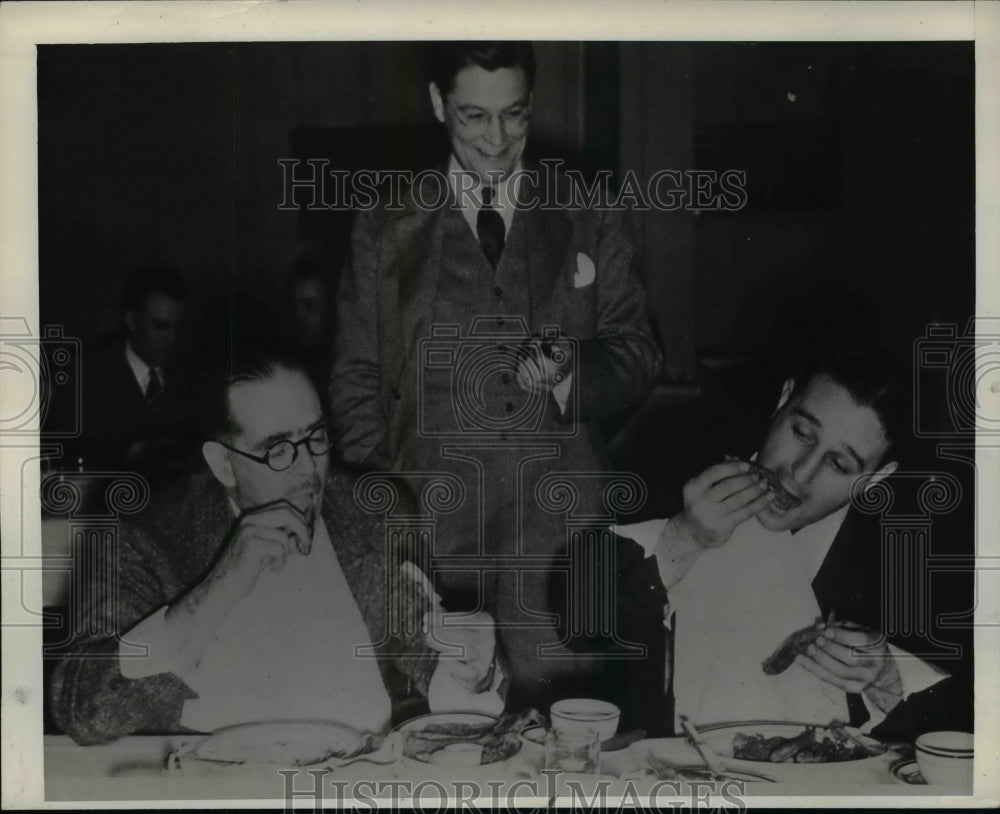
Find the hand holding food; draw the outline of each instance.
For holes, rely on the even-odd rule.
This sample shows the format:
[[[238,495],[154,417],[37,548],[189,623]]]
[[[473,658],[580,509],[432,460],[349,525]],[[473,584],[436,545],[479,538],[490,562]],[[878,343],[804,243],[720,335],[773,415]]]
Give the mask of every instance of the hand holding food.
[[[863,693],[884,712],[891,710],[902,698],[902,683],[898,668],[883,635],[877,631],[843,623],[825,627],[811,644],[796,656],[796,661],[807,670],[828,683],[850,693]]]
[[[288,557],[297,552],[305,556],[310,552],[312,544],[312,530],[306,516],[287,500],[279,500],[244,512],[239,518],[230,539],[209,577],[209,582],[226,585],[236,600],[251,591],[264,568],[269,567],[274,571],[281,571]]]
[[[670,522],[676,525],[679,533],[704,548],[716,547],[726,543],[738,525],[759,513],[775,499],[775,493],[768,489],[768,479],[749,463],[729,458],[722,463],[712,466],[686,483],[683,489],[684,510]]]
[[[763,672],[768,675],[776,675],[785,671],[794,663],[797,656],[805,653],[822,633],[826,626],[834,622],[834,615],[832,611],[826,624],[820,622],[801,629],[788,636],[782,643],[762,664]]]

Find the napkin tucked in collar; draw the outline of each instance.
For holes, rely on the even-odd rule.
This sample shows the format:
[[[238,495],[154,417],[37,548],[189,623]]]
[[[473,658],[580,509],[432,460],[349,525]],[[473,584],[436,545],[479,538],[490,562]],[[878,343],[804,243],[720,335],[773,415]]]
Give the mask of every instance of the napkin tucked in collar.
[[[754,519],[741,524],[726,545],[704,551],[683,579],[670,590],[669,610],[674,619],[674,691],[677,715],[686,715],[699,724],[758,719],[793,720],[825,724],[834,719],[847,720],[845,693],[819,680],[796,664],[778,676],[765,676],[760,665],[791,632],[815,622],[821,613],[810,584],[844,517],[846,509],[794,534],[769,532]],[[666,520],[615,528],[616,533],[635,540],[650,554]]]
[[[291,554],[280,571],[263,570],[253,590],[231,609],[193,671],[180,676],[199,696],[185,703],[181,724],[205,732],[241,722],[295,718],[323,719],[344,723],[360,731],[379,732],[390,723],[390,700],[375,660],[354,658],[354,646],[371,644],[365,623],[339,563],[322,518],[317,523],[311,552],[305,556]]]

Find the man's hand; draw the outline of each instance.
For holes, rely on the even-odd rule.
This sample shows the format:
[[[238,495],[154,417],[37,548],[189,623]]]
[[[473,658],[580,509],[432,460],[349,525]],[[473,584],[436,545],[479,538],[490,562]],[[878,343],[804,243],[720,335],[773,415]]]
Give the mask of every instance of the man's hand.
[[[452,614],[436,611],[424,615],[423,620],[426,633],[425,639],[428,646],[442,654],[438,661],[438,669],[447,671],[462,688],[473,694],[484,692],[490,689],[495,646],[494,620],[489,613],[481,612],[474,614]],[[445,625],[445,619],[465,618],[461,626]],[[463,651],[457,658],[454,654],[456,646]]]
[[[865,628],[842,623],[825,627],[822,634],[808,649],[806,653],[797,656],[796,661],[807,670],[833,686],[850,693],[864,693],[880,710],[887,713],[902,700],[902,683],[898,668],[881,633]]]
[[[252,591],[264,567],[269,567],[274,571],[280,571],[289,556],[306,555],[311,551],[312,533],[302,512],[286,500],[278,500],[243,513],[238,520],[230,540],[207,581],[225,587],[232,603]]]
[[[567,342],[542,342],[538,340],[533,340],[525,345],[526,357],[519,362],[516,374],[518,385],[524,392],[549,392],[562,381],[571,368],[572,356],[572,345]]]
[[[762,511],[774,498],[764,478],[750,469],[749,463],[741,461],[727,461],[710,467],[686,483],[683,489],[684,510],[670,521],[679,536],[690,540],[702,548],[718,547],[727,542],[738,525]]]

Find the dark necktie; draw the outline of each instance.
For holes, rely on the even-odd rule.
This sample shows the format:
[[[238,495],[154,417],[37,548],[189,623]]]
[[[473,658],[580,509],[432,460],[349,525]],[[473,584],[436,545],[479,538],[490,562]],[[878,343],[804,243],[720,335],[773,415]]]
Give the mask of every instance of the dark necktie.
[[[150,368],[149,379],[145,395],[145,401],[148,406],[153,406],[162,392],[163,388],[160,378],[155,368]]]
[[[484,253],[492,268],[496,269],[504,246],[505,236],[505,227],[501,215],[493,205],[494,191],[492,187],[483,187],[482,193],[483,199],[483,204],[478,213],[477,220],[477,233],[479,241]]]

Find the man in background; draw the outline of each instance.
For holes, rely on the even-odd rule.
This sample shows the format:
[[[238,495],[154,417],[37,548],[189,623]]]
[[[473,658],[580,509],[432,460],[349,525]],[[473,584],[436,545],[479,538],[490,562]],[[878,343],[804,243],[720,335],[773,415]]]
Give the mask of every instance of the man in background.
[[[82,370],[82,420],[80,441],[69,447],[69,459],[63,466],[92,472],[130,470],[154,478],[170,474],[185,466],[191,451],[193,420],[190,376],[178,360],[179,334],[187,310],[188,294],[184,281],[174,270],[160,266],[148,266],[135,269],[125,281],[122,302],[123,335],[108,345],[86,355]]]

